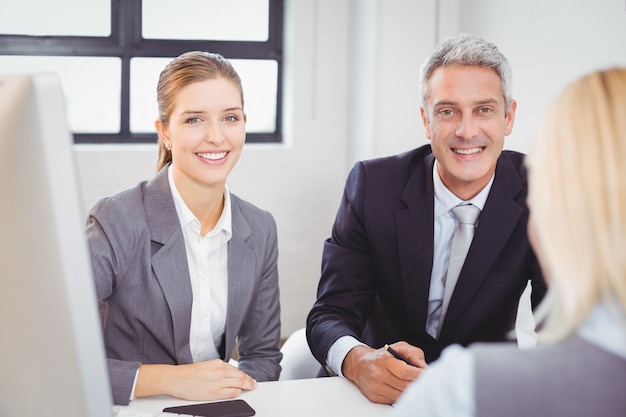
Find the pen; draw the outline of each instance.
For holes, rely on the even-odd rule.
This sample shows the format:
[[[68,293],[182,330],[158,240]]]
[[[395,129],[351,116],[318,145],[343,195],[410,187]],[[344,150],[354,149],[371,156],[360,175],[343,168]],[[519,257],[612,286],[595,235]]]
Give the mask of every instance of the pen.
[[[384,349],[386,350],[393,356],[397,359],[401,360],[408,364],[412,366],[417,367],[417,365],[415,364],[407,358],[402,355],[395,350],[390,346],[387,344],[385,344]]]

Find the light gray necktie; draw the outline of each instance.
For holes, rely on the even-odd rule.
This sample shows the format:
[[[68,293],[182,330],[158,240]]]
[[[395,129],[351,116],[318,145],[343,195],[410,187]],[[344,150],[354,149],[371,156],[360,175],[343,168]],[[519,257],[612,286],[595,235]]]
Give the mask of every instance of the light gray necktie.
[[[469,248],[474,234],[476,221],[480,213],[480,209],[472,204],[459,205],[451,209],[459,224],[453,238],[447,272],[444,276],[444,294],[439,321],[437,335],[441,330],[452,294]]]

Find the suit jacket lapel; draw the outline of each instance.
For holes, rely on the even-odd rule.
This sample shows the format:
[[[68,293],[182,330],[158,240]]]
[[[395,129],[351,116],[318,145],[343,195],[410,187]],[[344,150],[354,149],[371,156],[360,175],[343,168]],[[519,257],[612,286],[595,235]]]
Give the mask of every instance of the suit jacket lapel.
[[[146,184],[144,204],[148,226],[151,234],[152,256],[152,266],[154,274],[160,285],[169,307],[172,320],[176,355],[179,363],[190,363],[192,359],[189,343],[192,302],[193,298],[184,240],[167,177],[167,169],[163,168],[151,181]]]
[[[435,157],[430,153],[425,159],[424,163],[417,166],[424,166],[424,170],[415,170],[408,180],[400,197],[407,209],[397,211],[395,215],[398,241],[400,270],[404,287],[405,304],[410,318],[409,325],[414,335],[423,332],[426,323],[431,272],[432,270],[434,229],[433,225],[434,211],[434,191],[432,177],[432,171]]]
[[[473,298],[475,293],[481,285],[499,254],[499,249],[504,247],[523,213],[523,208],[514,200],[514,196],[523,188],[518,175],[510,160],[501,157],[498,162],[495,178],[485,206],[479,217],[477,228],[450,302],[445,321],[442,328],[440,339],[446,337],[446,330],[457,320],[469,301]]]
[[[228,301],[225,336],[225,359],[230,357],[238,331],[242,324],[247,307],[252,297],[252,292],[254,288],[256,272],[255,252],[249,245],[247,241],[251,235],[252,231],[240,207],[237,197],[231,194],[232,220],[233,233],[228,245]]]

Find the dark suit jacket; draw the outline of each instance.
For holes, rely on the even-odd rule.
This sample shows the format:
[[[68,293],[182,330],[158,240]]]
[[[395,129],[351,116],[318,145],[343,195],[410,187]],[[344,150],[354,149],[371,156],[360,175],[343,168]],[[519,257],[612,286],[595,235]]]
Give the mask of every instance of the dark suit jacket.
[[[349,175],[331,236],[324,244],[322,270],[317,299],[307,318],[307,337],[314,356],[324,365],[329,347],[341,336],[350,335],[376,348],[388,343],[404,340],[424,350],[427,362],[436,360],[445,346],[458,343],[465,346],[476,341],[503,341],[514,327],[519,299],[528,282],[532,280],[532,303],[535,307],[545,294],[547,289],[527,237],[528,210],[526,204],[527,186],[522,154],[505,150],[497,162],[495,178],[451,300],[439,339],[433,339],[425,330],[433,256],[434,220],[433,155],[428,145],[403,154],[357,163]]]
[[[150,182],[143,182],[130,189],[99,201],[89,213],[87,225],[87,236],[92,259],[97,295],[103,320],[104,339],[114,399],[117,404],[128,404],[136,371],[140,364],[187,364],[193,362],[189,342],[192,301],[192,292],[183,235],[167,178],[167,169],[162,169]],[[271,214],[253,206],[231,194],[232,220],[232,236],[228,244],[228,299],[225,335],[220,349],[222,358],[228,362],[236,340],[239,357],[239,368],[259,381],[277,380],[280,372],[280,313],[277,262],[278,255],[276,225]]]

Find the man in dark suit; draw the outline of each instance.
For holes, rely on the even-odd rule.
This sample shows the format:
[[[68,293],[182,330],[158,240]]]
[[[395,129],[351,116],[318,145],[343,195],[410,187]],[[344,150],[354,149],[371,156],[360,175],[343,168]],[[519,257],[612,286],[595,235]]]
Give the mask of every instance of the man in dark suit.
[[[460,35],[446,41],[435,50],[422,68],[422,119],[430,144],[400,155],[357,163],[349,175],[330,239],[325,242],[317,300],[307,318],[307,336],[312,352],[328,373],[341,375],[355,382],[364,395],[374,402],[393,403],[412,380],[451,343],[466,345],[476,341],[505,341],[514,327],[520,296],[530,280],[532,284],[532,306],[536,306],[546,293],[546,286],[527,238],[526,174],[522,154],[503,150],[504,138],[512,132],[516,107],[511,91],[511,71],[506,59],[493,44],[469,35]],[[451,209],[458,205],[472,204],[480,210],[472,241],[462,268],[445,309],[443,301],[452,241],[458,222]],[[415,366],[411,366],[389,354],[382,346],[388,343]]]

